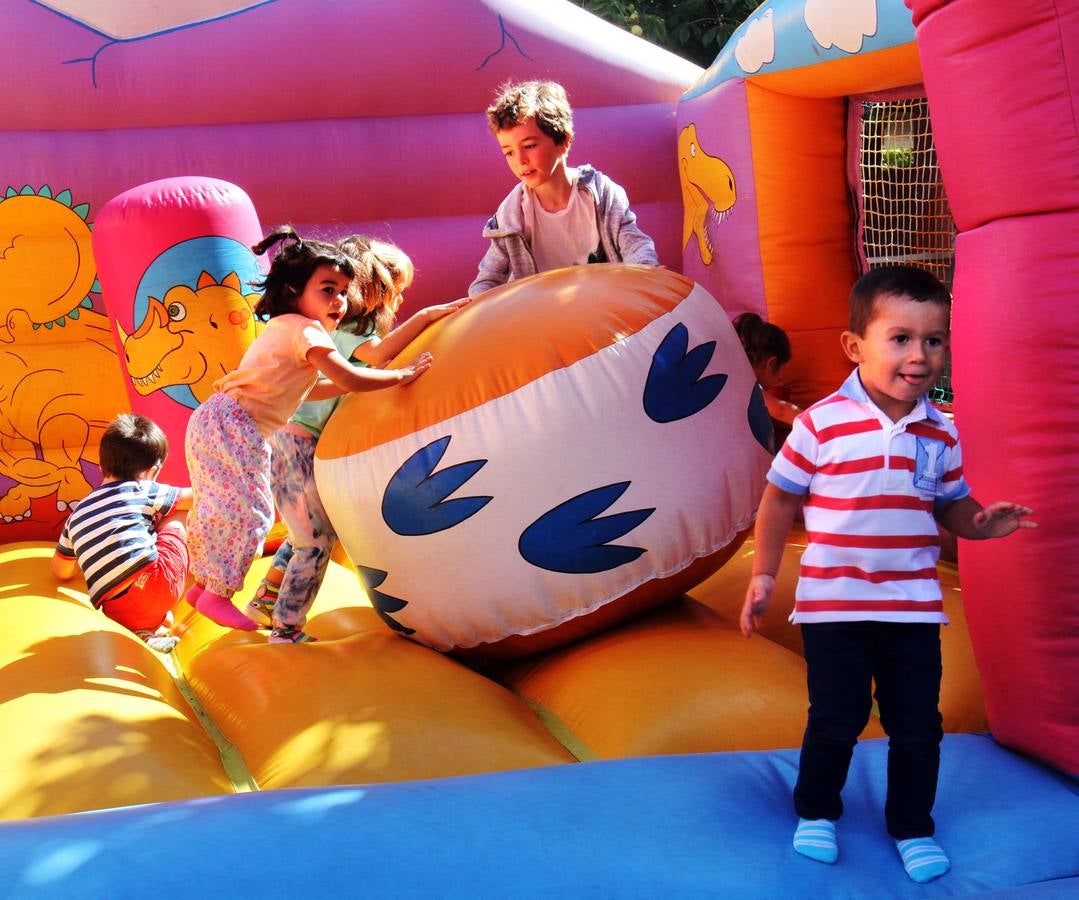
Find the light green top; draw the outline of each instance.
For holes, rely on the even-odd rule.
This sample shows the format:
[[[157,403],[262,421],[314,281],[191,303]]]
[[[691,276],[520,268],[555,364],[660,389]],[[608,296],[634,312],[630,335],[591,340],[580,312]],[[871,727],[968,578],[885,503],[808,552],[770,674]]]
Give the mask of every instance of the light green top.
[[[341,395],[327,399],[307,401],[301,404],[296,413],[289,419],[290,423],[300,426],[318,438],[330,416],[340,401]],[[366,367],[367,363],[352,359],[352,355],[358,347],[372,340],[379,340],[373,331],[360,335],[338,327],[330,337],[338,351],[356,367]]]

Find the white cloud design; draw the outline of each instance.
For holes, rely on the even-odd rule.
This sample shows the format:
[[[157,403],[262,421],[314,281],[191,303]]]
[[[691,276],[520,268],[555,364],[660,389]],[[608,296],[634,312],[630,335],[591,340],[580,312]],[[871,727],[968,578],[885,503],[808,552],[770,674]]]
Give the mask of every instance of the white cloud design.
[[[773,21],[773,13],[771,8],[758,18],[751,19],[742,37],[736,42],[734,54],[738,65],[747,73],[755,73],[765,64],[773,61],[775,53],[775,39]]]
[[[876,0],[806,0],[804,14],[806,24],[818,44],[825,49],[835,46],[848,53],[856,53],[861,49],[864,37],[875,33],[877,29],[877,15]]]

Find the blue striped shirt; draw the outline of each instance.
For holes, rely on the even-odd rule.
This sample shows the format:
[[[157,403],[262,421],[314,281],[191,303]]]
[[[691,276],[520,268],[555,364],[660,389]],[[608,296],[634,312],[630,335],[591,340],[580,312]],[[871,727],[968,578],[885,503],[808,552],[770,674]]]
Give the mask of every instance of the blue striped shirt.
[[[76,560],[86,580],[91,600],[99,608],[111,591],[158,558],[154,522],[156,515],[168,515],[175,507],[180,492],[178,488],[155,482],[120,481],[101,485],[84,498],[67,519],[55,550],[63,558]]]

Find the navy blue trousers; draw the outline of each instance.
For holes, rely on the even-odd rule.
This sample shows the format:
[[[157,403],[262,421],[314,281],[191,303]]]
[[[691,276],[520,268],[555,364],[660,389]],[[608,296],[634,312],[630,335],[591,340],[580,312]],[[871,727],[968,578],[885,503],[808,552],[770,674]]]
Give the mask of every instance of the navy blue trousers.
[[[942,720],[938,709],[941,674],[940,636],[938,624],[864,621],[802,624],[810,706],[794,797],[795,810],[801,818],[837,820],[843,812],[841,795],[857,738],[868,721],[875,695],[882,726],[889,737],[887,796],[884,814],[889,834],[896,839],[931,836],[935,830],[931,812],[935,800],[942,735]]]

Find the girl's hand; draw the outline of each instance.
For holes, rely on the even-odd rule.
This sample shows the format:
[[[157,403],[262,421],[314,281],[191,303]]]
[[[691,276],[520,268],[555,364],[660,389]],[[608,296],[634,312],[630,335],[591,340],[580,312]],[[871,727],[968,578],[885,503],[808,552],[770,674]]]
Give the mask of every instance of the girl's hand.
[[[422,353],[408,365],[398,371],[404,373],[399,385],[406,384],[414,380],[432,366],[433,358],[430,353],[426,351]]]
[[[464,297],[448,303],[426,307],[424,311],[428,316],[428,324],[453,313],[470,303],[472,299],[471,297]]]
[[[749,637],[752,632],[760,629],[761,618],[769,606],[775,587],[775,577],[769,574],[759,574],[752,576],[746,595],[740,618],[740,627],[744,636]]]
[[[987,506],[976,513],[973,518],[973,525],[988,538],[997,538],[1006,536],[1021,528],[1036,528],[1038,524],[1025,518],[1034,512],[1031,508],[1005,501],[998,501]]]

